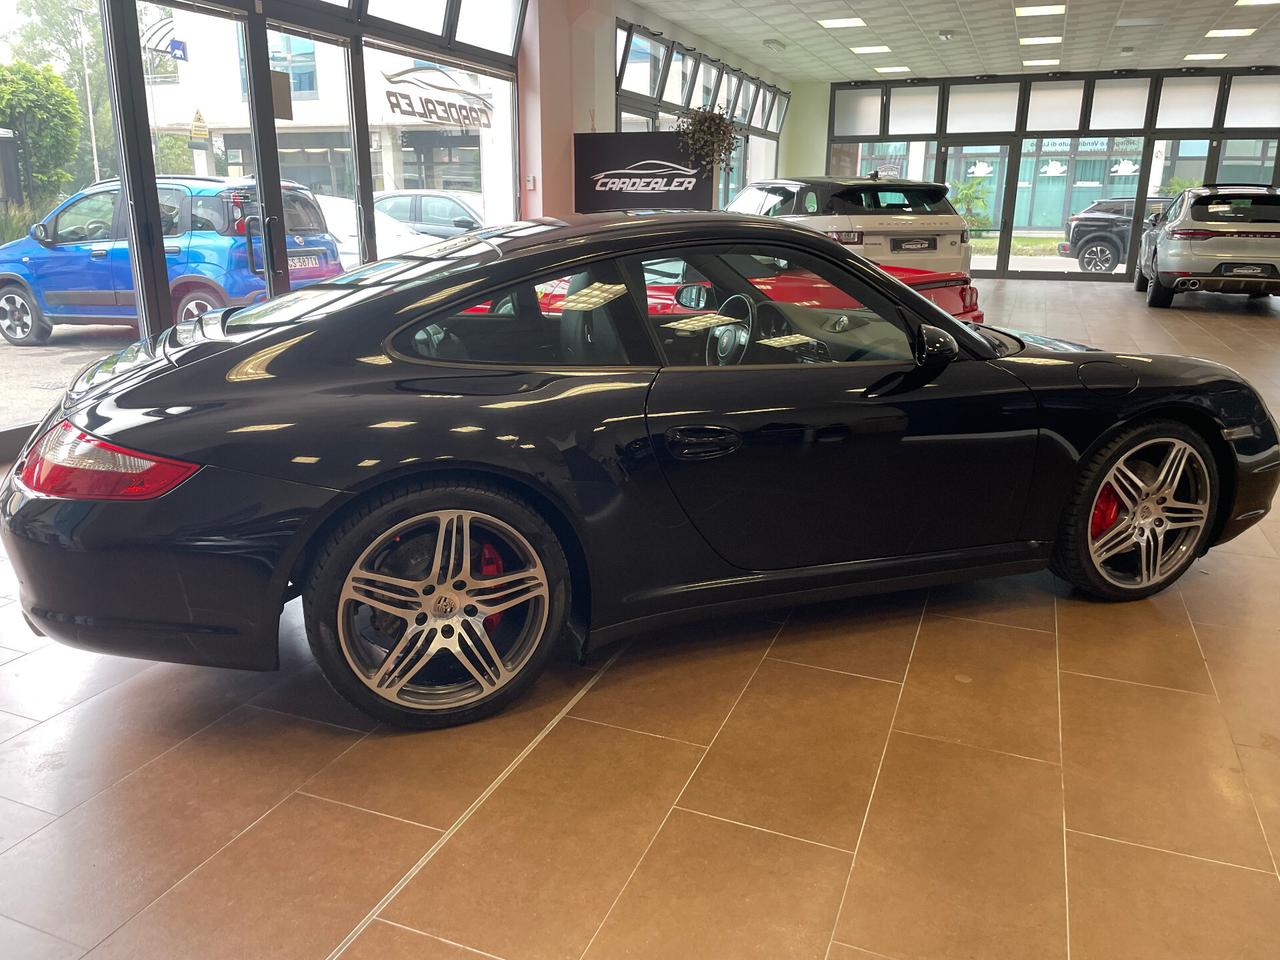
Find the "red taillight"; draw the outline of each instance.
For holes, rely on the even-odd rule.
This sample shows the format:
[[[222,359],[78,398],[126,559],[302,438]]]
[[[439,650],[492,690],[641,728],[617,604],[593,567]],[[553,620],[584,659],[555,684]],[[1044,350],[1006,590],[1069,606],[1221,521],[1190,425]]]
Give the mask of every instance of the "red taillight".
[[[978,296],[977,289],[971,285],[966,285],[960,290],[962,304],[966,311],[975,309],[978,302]]]
[[[1204,240],[1214,238],[1222,235],[1220,232],[1212,230],[1196,229],[1177,229],[1169,231],[1169,236],[1174,239],[1194,241]]]
[[[960,244],[966,244],[970,242],[970,238],[968,228],[962,230],[960,238]]]
[[[21,467],[19,479],[26,488],[37,495],[74,500],[146,500],[161,496],[176,487],[199,469],[198,465],[130,450],[110,443],[79,430],[64,420],[46,432],[34,446]]]
[[[826,232],[826,235],[839,243],[849,245],[861,245],[863,242],[863,231],[851,231],[831,230]]]

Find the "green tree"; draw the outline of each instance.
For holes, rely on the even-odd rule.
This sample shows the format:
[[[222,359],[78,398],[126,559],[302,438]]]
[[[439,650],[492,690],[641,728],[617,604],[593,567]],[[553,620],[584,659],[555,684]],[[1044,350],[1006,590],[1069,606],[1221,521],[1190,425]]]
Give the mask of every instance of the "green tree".
[[[1185,189],[1201,186],[1203,181],[1199,178],[1176,177],[1176,175],[1160,186],[1158,193],[1161,196],[1173,197],[1179,194]]]
[[[20,177],[29,202],[38,207],[56,198],[63,187],[71,182],[82,119],[80,108],[72,90],[49,66],[36,68],[25,62],[0,67],[0,126],[14,129],[20,137]]]
[[[160,134],[157,139],[155,154],[155,167],[157,174],[183,175],[195,173],[193,155],[185,135],[173,134]]]
[[[970,177],[963,180],[949,181],[949,198],[954,206],[959,206],[962,218],[971,226],[982,227],[991,226],[991,220],[987,212],[989,208],[987,185],[984,178]]]

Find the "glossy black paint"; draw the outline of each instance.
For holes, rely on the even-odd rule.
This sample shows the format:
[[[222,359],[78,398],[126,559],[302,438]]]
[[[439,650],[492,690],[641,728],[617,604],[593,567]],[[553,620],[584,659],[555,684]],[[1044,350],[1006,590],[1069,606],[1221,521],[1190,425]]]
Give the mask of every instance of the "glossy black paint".
[[[394,278],[383,292],[332,314],[235,340],[220,336],[218,319],[138,348],[82,382],[45,424],[62,417],[114,443],[207,465],[184,485],[150,504],[88,503],[31,498],[10,478],[0,492],[0,531],[18,574],[23,608],[40,629],[66,642],[145,657],[261,668],[274,666],[279,606],[304,579],[313,552],[353,501],[421,477],[485,478],[517,490],[552,520],[574,568],[575,625],[580,641],[601,644],[638,630],[713,612],[1037,569],[1045,565],[1079,461],[1124,424],[1151,414],[1184,418],[1211,439],[1226,486],[1218,539],[1234,536],[1265,513],[1280,477],[1275,425],[1248,384],[1226,367],[1187,358],[1108,354],[1031,336],[1008,356],[930,303],[823,236],[774,220],[706,214],[597,216],[522,225],[460,237],[447,272],[404,258],[363,267],[355,282]],[[633,366],[534,369],[412,360],[387,347],[404,324],[513,281],[597,259],[703,241],[755,240],[795,247],[828,258],[900,305],[912,331],[927,323],[955,339],[960,354],[942,365],[885,362],[824,366],[662,367],[656,344],[638,330],[630,341]]]

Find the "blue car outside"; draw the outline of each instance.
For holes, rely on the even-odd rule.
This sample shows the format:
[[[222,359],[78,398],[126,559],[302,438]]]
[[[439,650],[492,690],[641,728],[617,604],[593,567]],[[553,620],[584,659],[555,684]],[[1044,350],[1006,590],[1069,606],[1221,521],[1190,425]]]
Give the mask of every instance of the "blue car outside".
[[[91,185],[58,205],[27,236],[0,246],[0,334],[13,345],[44,344],[55,324],[136,324],[137,316],[127,236],[127,217],[120,200],[119,181],[109,180]],[[188,319],[210,309],[251,303],[266,297],[260,209],[254,180],[191,176],[164,176],[157,178],[163,236],[175,321]],[[337,245],[311,192],[298,184],[284,183],[282,189],[290,285],[301,286],[342,273]]]

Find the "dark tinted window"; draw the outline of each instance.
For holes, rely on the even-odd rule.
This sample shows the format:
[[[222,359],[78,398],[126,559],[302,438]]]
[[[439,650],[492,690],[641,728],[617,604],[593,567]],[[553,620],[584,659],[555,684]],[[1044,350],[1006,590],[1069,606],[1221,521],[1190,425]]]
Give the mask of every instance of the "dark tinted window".
[[[946,199],[946,191],[944,187],[904,186],[852,186],[833,188],[826,187],[816,190],[817,210],[809,211],[821,215],[861,215],[881,213],[902,214],[954,214],[954,210]]]
[[[727,207],[728,211],[771,216],[779,216],[791,213],[797,189],[789,186],[773,184],[769,185],[750,185],[740,192]]]
[[[233,227],[231,202],[223,196],[196,196],[192,198],[191,221],[191,230],[196,231],[211,231],[219,233],[229,233]]]
[[[464,303],[443,313],[436,313],[396,335],[395,348],[406,356],[426,359],[495,363],[525,366],[557,365],[621,365],[629,362],[618,332],[630,310],[626,287],[614,263],[601,263],[573,273],[510,286],[482,300]]]
[[[326,225],[319,207],[311,197],[299,191],[286,189],[283,193],[283,202],[285,229],[291,233],[304,234],[317,234],[326,232]]]
[[[1193,219],[1199,221],[1229,223],[1280,223],[1280,195],[1268,194],[1219,194],[1198,197],[1191,203],[1190,214]]]

